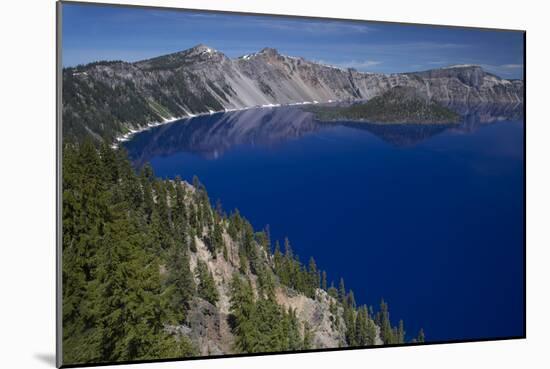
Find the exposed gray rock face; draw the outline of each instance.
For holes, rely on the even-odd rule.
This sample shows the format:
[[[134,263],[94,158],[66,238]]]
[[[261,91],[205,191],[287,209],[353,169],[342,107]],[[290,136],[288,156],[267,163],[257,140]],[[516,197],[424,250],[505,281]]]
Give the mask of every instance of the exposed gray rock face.
[[[523,81],[502,79],[492,74],[485,72],[481,67],[477,66],[465,65],[467,66],[458,66],[409,74],[406,75],[419,81],[410,85],[423,90],[436,101],[450,105],[462,104],[468,106],[482,103],[497,104],[517,104],[523,102]]]
[[[257,53],[233,59],[205,45],[198,45],[191,49],[134,63],[118,62],[100,62],[63,70],[63,121],[65,135],[77,139],[91,133],[111,140],[131,129],[141,128],[151,122],[161,122],[172,118],[225,110],[241,109],[255,106],[336,101],[372,98],[396,86],[407,86],[417,88],[434,100],[443,104],[518,103],[523,102],[523,81],[503,79],[486,72],[479,66],[457,66],[415,73],[393,74],[379,74],[359,72],[353,69],[343,69],[311,62],[301,58],[282,55],[272,48],[266,48]]]
[[[194,298],[186,315],[184,325],[166,325],[165,330],[171,334],[188,337],[202,356],[228,354],[235,353],[235,337],[231,329],[230,288],[232,275],[240,273],[239,246],[224,230],[223,238],[228,252],[226,260],[220,253],[215,259],[201,239],[195,238],[197,251],[190,254],[190,266],[195,275],[197,265],[199,260],[204,262],[214,278],[215,284],[219,294],[219,301],[214,305],[200,298]],[[346,347],[345,336],[346,328],[341,304],[324,290],[316,289],[315,298],[310,298],[294,290],[280,284],[275,287],[274,294],[278,304],[286,309],[290,308],[295,311],[302,332],[307,321],[311,330],[313,348],[325,348]],[[241,276],[250,280],[255,296],[258,297],[260,292],[257,287],[257,277],[249,272]],[[273,267],[273,260],[260,246],[256,245],[259,256],[269,267]],[[383,345],[378,325],[374,345]],[[332,313],[330,307],[331,303],[337,306],[336,313]],[[331,321],[339,320],[338,329]],[[186,188],[193,190],[192,186],[184,182]]]
[[[202,356],[215,355],[219,355],[232,352],[232,345],[234,341],[233,335],[230,332],[227,320],[227,314],[223,313],[215,306],[202,299],[195,299],[187,316],[187,325],[189,329],[186,333],[185,329],[180,333],[187,334],[199,349]]]

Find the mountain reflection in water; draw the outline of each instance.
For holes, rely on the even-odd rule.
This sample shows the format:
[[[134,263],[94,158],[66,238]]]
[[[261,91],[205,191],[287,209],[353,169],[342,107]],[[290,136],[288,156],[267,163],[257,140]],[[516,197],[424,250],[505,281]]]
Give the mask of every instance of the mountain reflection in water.
[[[495,123],[506,120],[521,120],[523,113],[523,104],[509,105],[488,104],[475,106],[449,106],[464,117],[460,124],[383,124],[360,122],[322,122],[315,120],[313,114],[296,107],[283,107],[259,108],[208,115],[185,119],[150,129],[137,134],[124,144],[134,164],[139,168],[153,157],[169,155],[180,152],[185,152],[197,154],[206,159],[216,159],[232,148],[239,145],[250,145],[273,146],[324,129],[328,129],[336,125],[368,131],[391,145],[401,147],[413,146],[445,131],[451,130],[465,133],[472,132],[481,126]]]

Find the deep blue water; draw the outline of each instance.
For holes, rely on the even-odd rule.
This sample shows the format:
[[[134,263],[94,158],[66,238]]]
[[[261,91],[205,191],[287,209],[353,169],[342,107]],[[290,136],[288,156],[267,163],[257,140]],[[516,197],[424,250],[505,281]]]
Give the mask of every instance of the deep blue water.
[[[188,181],[196,174],[205,185],[212,200],[220,198],[226,211],[236,208],[258,229],[269,223],[273,240],[288,236],[294,249],[305,263],[311,254],[335,283],[342,276],[360,304],[378,305],[382,297],[389,303],[392,321],[403,319],[410,339],[423,327],[428,341],[492,338],[523,335],[524,241],[523,121],[519,120],[484,124],[473,118],[458,129],[444,126],[391,126],[341,124],[319,125],[307,114],[295,109],[281,108],[211,115],[160,127],[139,134],[125,144],[137,167],[149,160],[158,176],[172,178],[179,174]]]

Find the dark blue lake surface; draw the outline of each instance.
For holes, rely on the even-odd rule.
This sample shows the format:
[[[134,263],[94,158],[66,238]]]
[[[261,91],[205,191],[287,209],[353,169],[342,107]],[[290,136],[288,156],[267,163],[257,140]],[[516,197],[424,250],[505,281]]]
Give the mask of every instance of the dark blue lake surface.
[[[428,341],[491,338],[523,335],[524,236],[523,121],[519,118],[489,123],[485,115],[472,117],[459,127],[406,125],[388,126],[365,124],[320,124],[299,109],[278,108],[219,114],[169,124],[138,134],[124,145],[137,166],[150,161],[158,176],[172,178],[179,174],[188,181],[196,174],[205,185],[212,200],[220,198],[226,211],[236,208],[258,229],[269,223],[273,239],[289,238],[294,249],[305,263],[311,254],[336,284],[341,275],[360,303],[378,306],[381,297],[389,303],[392,321],[403,319],[410,339],[423,327]]]

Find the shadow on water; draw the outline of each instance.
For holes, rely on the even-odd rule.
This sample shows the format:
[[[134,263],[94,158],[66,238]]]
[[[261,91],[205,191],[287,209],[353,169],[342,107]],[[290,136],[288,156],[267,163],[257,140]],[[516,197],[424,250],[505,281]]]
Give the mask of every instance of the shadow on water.
[[[365,123],[358,123],[351,122],[344,125],[351,128],[369,131],[371,133],[386,142],[397,147],[410,147],[415,145],[456,126],[453,124],[387,124]]]
[[[448,106],[449,108],[460,113],[463,118],[459,124],[386,124],[347,122],[338,122],[324,123],[315,120],[312,114],[296,107],[261,108],[232,112],[220,113],[183,120],[157,127],[137,134],[124,145],[134,163],[138,168],[156,156],[166,156],[181,152],[197,154],[206,159],[216,159],[236,145],[248,145],[271,146],[337,125],[357,129],[365,130],[394,146],[401,147],[410,147],[450,130],[468,133],[473,132],[480,127],[501,121],[522,119],[523,105],[484,104],[475,106],[461,105]]]
[[[451,105],[447,107],[460,114],[462,118],[461,122],[457,124],[389,124],[364,123],[350,122],[341,124],[357,129],[366,130],[388,143],[397,147],[408,147],[416,145],[433,137],[447,131],[453,131],[466,133],[470,133],[474,132],[481,127],[504,121],[515,120],[523,120],[523,104],[517,104],[513,105],[507,104],[481,104],[476,106],[460,105]]]

